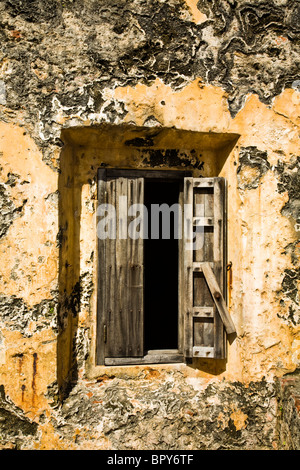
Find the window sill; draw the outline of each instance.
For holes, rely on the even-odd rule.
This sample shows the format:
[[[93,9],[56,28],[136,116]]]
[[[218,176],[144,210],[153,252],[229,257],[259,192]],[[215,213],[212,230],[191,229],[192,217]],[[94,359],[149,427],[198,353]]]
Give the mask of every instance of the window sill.
[[[184,356],[177,350],[152,350],[148,351],[146,355],[142,357],[134,357],[112,358],[105,358],[105,366],[126,365],[132,365],[155,364],[159,364],[180,363],[184,362]]]

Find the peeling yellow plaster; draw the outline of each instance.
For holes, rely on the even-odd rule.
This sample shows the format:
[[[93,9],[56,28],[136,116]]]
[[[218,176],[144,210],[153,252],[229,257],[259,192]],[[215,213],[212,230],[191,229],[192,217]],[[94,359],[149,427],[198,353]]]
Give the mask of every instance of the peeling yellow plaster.
[[[300,92],[292,89],[286,89],[278,96],[274,99],[273,108],[276,113],[281,114],[286,117],[290,119],[295,125],[300,126]]]
[[[237,431],[246,428],[246,420],[249,417],[240,410],[236,410],[238,411],[234,411],[230,416],[230,417],[232,420]]]
[[[125,103],[128,114],[126,115],[125,122],[130,123],[134,123],[139,126],[143,126],[149,117],[154,116],[159,123],[165,127],[175,127],[179,129],[207,132],[222,132],[228,130],[231,119],[228,107],[227,96],[223,89],[209,85],[204,85],[200,79],[195,80],[184,88],[176,92],[168,85],[165,85],[159,78],[149,87],[140,83],[133,88],[129,86],[116,88],[115,93],[115,98]]]
[[[0,255],[1,259],[0,278],[0,292],[4,295],[13,295],[20,296],[30,305],[38,303],[43,299],[52,297],[51,290],[55,289],[57,284],[58,260],[58,251],[56,245],[56,237],[58,230],[58,198],[56,194],[57,188],[57,174],[42,161],[42,155],[31,138],[23,128],[1,122],[0,127],[0,182],[5,185],[6,190],[17,208],[23,205],[22,214],[14,220],[7,233],[0,241]],[[9,174],[17,175],[16,183],[13,187],[6,184]]]
[[[192,17],[192,19],[196,24],[200,24],[207,20],[207,16],[205,14],[201,13],[197,7],[198,0],[185,0]]]
[[[277,162],[280,154],[282,160],[289,160],[291,155],[295,155],[299,153],[299,129],[290,118],[289,113],[294,114],[300,113],[300,107],[292,105],[292,94],[285,92],[275,99],[273,107],[269,107],[260,101],[258,95],[249,95],[247,98],[243,107],[231,122],[230,131],[234,132],[238,132],[241,136],[239,143],[245,146],[256,146],[262,150],[267,150],[270,163]],[[286,115],[277,111],[283,108],[285,109]]]
[[[28,338],[24,337],[20,332],[2,329],[2,334],[5,340],[5,362],[0,369],[0,382],[5,385],[5,393],[13,402],[25,412],[30,419],[35,419],[37,415],[41,414],[49,406],[46,398],[47,386],[56,379],[56,337],[52,330],[44,330]]]

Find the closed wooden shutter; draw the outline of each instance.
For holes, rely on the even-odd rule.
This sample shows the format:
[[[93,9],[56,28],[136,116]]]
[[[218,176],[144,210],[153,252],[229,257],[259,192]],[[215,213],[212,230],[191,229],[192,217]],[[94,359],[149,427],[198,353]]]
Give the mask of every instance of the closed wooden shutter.
[[[105,203],[112,211],[113,216],[106,227],[111,229],[110,236],[100,238],[98,232],[98,314],[97,337],[97,364],[105,364],[105,358],[142,357],[144,353],[143,342],[144,335],[143,330],[143,282],[144,278],[143,255],[143,237],[132,237],[128,235],[128,227],[131,221],[129,207],[135,204],[143,204],[144,198],[144,179],[140,177],[129,177],[108,176],[106,170],[99,170],[98,177],[98,197],[99,207]],[[143,213],[139,212],[139,217],[143,218]],[[98,212],[98,224],[100,219]]]
[[[226,340],[225,333],[232,334],[235,330],[226,306],[226,183],[224,178],[184,178],[184,204],[185,224],[183,250],[183,283],[184,287],[183,298],[184,336],[184,353],[186,357],[213,358],[224,358],[226,354]]]

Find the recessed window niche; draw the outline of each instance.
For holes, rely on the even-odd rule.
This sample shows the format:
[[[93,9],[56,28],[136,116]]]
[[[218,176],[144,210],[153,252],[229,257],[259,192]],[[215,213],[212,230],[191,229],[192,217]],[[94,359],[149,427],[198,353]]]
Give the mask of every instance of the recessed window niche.
[[[57,242],[60,250],[59,290],[60,294],[58,353],[58,382],[62,392],[67,389],[70,382],[76,380],[79,374],[96,374],[104,367],[96,365],[97,270],[97,246],[96,223],[97,195],[97,173],[99,168],[133,169],[146,170],[187,170],[195,177],[214,177],[219,175],[228,156],[235,145],[239,136],[231,133],[205,133],[169,128],[138,127],[131,125],[114,125],[104,124],[97,127],[72,127],[64,129],[61,137],[64,143],[62,151],[59,178],[59,193],[60,197],[59,216],[59,233]]]

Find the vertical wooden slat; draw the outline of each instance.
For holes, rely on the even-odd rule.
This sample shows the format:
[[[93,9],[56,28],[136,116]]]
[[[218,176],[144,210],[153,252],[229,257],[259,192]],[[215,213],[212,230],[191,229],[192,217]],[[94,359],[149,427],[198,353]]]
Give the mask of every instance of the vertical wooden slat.
[[[96,356],[97,364],[104,364],[105,352],[105,345],[104,330],[106,321],[105,311],[106,313],[106,275],[105,271],[106,265],[106,240],[103,240],[98,237],[97,246],[98,244],[98,273],[97,296],[97,327],[96,350]],[[106,169],[102,169],[98,171],[98,204],[104,204],[106,200]]]
[[[193,326],[194,330],[194,341],[193,345],[195,346],[199,346],[214,347],[214,337],[213,320],[211,319],[204,319],[200,318],[198,319],[194,318]]]
[[[127,196],[127,180],[124,178],[118,178],[115,180],[116,188],[115,194],[116,198],[115,203],[117,220],[116,229],[115,260],[116,266],[115,279],[114,277],[115,284],[114,289],[110,291],[109,295],[114,297],[115,303],[113,311],[113,331],[109,331],[110,336],[112,336],[110,345],[111,357],[121,357],[126,356],[127,330],[127,299],[128,293],[126,288],[127,280],[127,244],[128,242],[126,238],[125,225],[127,217],[127,204],[126,200]]]
[[[225,270],[224,259],[224,238],[225,234],[224,219],[225,189],[225,182],[223,178],[215,178],[214,181],[214,255],[214,267],[213,271],[215,275],[222,294],[224,293],[224,276],[223,274]],[[221,358],[225,357],[225,350],[226,344],[224,326],[219,314],[216,310],[215,315],[215,321],[214,325],[215,329],[215,358]]]
[[[196,217],[205,217],[205,192],[200,189],[193,189],[193,201],[194,199],[193,215]],[[204,257],[205,243],[205,239],[204,241],[205,235],[204,230],[202,230],[196,238],[196,248],[193,252],[193,260],[197,262],[202,261]]]
[[[115,310],[115,296],[110,293],[115,292],[116,286],[116,261],[115,257],[116,247],[116,238],[110,237],[106,239],[106,258],[105,275],[106,293],[105,314],[107,318],[107,337],[105,351],[106,356],[111,353],[111,348],[113,343],[112,338],[112,333],[114,330],[114,324],[115,322],[113,313]],[[108,180],[106,189],[107,195],[107,203],[112,205],[112,207],[116,208],[116,184],[115,180]]]
[[[143,294],[144,282],[143,247],[143,236],[136,238],[132,238],[128,237],[127,252],[127,290],[128,296],[127,300],[128,304],[128,325],[127,329],[128,333],[127,344],[128,344],[127,355],[134,357],[141,357],[144,353],[144,315]],[[133,204],[137,204],[142,205],[144,201],[144,182],[143,178],[128,179],[128,208]],[[138,216],[143,217],[143,213],[139,211]],[[143,230],[143,220],[140,229]]]
[[[134,320],[134,298],[133,289],[135,269],[135,245],[134,240],[130,239],[129,233],[127,233],[128,239],[126,249],[127,247],[127,268],[126,272],[127,276],[126,285],[126,293],[127,295],[125,300],[127,312],[126,339],[126,356],[133,356],[132,345],[136,343],[136,323]],[[133,204],[134,198],[134,193],[137,189],[133,186],[135,182],[131,179],[127,179],[127,213],[129,207]],[[127,331],[131,331],[131,335],[129,338]],[[130,221],[130,217],[128,221]]]
[[[227,295],[227,266],[228,260],[227,255],[228,251],[228,234],[227,225],[228,221],[227,216],[228,203],[227,194],[227,180],[223,179],[222,185],[223,203],[222,202],[223,208],[223,266],[223,280],[222,291],[225,303],[227,305],[228,296]],[[227,338],[225,328],[223,328],[223,358],[227,357],[227,349],[228,345],[227,342]]]
[[[213,261],[214,257],[214,234],[213,225],[208,227],[204,227],[205,243],[205,261]],[[214,220],[214,206],[215,196],[214,192],[212,188],[207,188],[207,191],[205,195],[205,217]]]
[[[224,196],[223,197],[224,201],[223,216],[224,223],[223,224],[223,228],[224,232],[223,235],[223,295],[226,302],[227,302],[228,298],[227,285],[227,275],[228,253],[228,220],[227,216],[228,212],[228,184],[226,179],[224,179],[223,182],[223,192]]]
[[[184,274],[184,300],[183,304],[184,314],[184,355],[187,357],[193,357],[193,334],[191,326],[192,325],[193,297],[193,254],[192,245],[193,229],[192,225],[193,221],[193,178],[184,178],[184,193],[183,197],[184,203],[184,239],[183,254],[184,260],[183,264]]]
[[[213,254],[214,268],[214,272],[223,292],[223,264],[224,248],[223,244],[224,230],[224,186],[222,178],[214,178],[214,203],[213,207],[214,215],[214,249]]]

